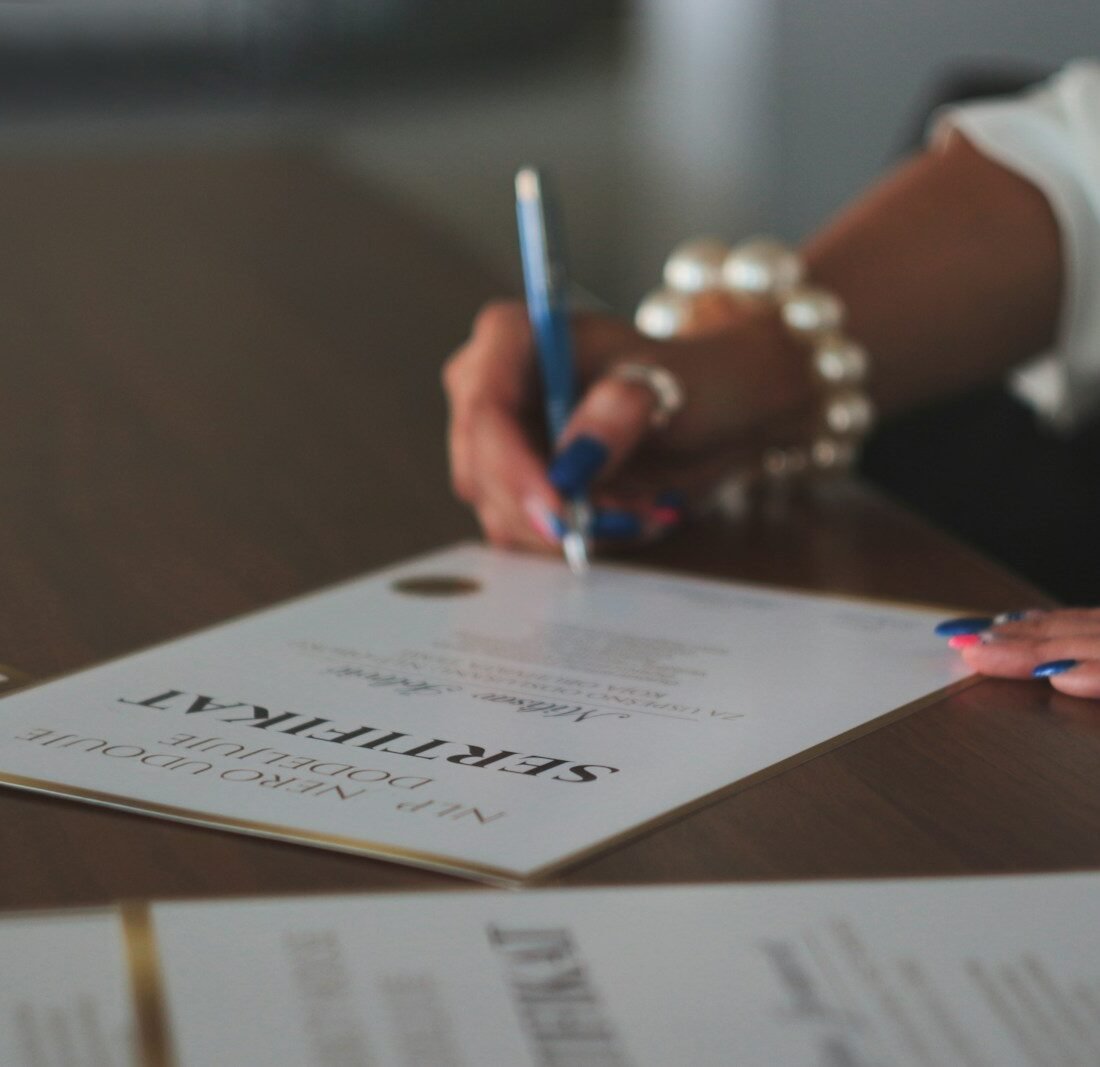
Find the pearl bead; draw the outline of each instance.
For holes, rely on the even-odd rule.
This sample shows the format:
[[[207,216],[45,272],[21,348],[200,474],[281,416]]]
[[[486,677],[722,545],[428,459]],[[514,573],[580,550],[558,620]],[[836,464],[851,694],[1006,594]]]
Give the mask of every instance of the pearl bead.
[[[668,287],[681,293],[690,294],[717,288],[722,284],[722,267],[729,253],[728,245],[714,238],[703,237],[683,242],[674,249],[664,265],[663,278]]]
[[[728,256],[722,268],[722,275],[725,285],[734,290],[751,296],[778,298],[801,281],[803,270],[800,258],[783,244],[770,238],[755,238],[736,246]]]
[[[837,393],[826,401],[824,412],[826,426],[835,433],[857,435],[865,433],[870,429],[874,418],[874,407],[869,397],[864,393],[854,390],[845,390]]]
[[[839,329],[843,322],[844,310],[842,302],[828,291],[808,286],[798,286],[784,298],[780,308],[781,316],[788,327],[796,333],[812,335]]]
[[[831,334],[822,339],[815,347],[813,354],[813,365],[816,372],[821,379],[832,384],[856,384],[862,382],[866,376],[868,365],[868,355],[863,347],[839,334]]]
[[[691,310],[689,298],[683,294],[669,289],[658,289],[653,291],[644,298],[637,308],[634,321],[637,329],[645,335],[655,339],[667,339],[676,335],[687,322]]]
[[[852,442],[828,437],[821,437],[814,442],[811,448],[811,458],[815,467],[824,470],[839,470],[850,466],[854,463],[856,456],[856,447]]]

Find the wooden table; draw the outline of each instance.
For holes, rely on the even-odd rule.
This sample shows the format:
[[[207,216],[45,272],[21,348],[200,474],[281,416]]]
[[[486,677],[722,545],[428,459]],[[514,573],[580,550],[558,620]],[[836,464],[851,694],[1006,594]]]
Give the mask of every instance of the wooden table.
[[[308,151],[272,147],[245,152],[41,160],[0,165],[0,659],[41,678],[93,663],[476,533],[470,518],[449,496],[443,452],[444,409],[437,378],[441,359],[459,342],[477,305],[502,285],[458,248]],[[1100,713],[1095,705],[1056,696],[1044,684],[989,682],[977,685],[565,872],[561,884],[1025,871],[1100,865]],[[119,897],[460,886],[457,879],[377,861],[184,826],[11,791],[0,792],[0,908],[106,902]],[[664,567],[815,589],[999,609],[1038,602],[1040,594],[857,485],[838,485],[734,524],[713,521],[682,532],[644,558]]]

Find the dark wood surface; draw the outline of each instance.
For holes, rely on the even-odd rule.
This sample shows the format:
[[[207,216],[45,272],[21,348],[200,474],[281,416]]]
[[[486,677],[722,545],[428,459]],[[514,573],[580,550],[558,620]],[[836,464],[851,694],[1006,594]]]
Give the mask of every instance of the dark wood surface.
[[[460,249],[308,151],[273,148],[253,151],[3,162],[0,169],[0,659],[40,679],[114,656],[476,533],[469,517],[449,496],[443,452],[444,410],[437,379],[442,358],[459,342],[477,305],[502,285]],[[982,683],[571,869],[557,880],[566,884],[1017,871],[1100,866],[1100,710],[1059,696],[1040,683]],[[0,908],[102,902],[122,897],[463,886],[457,879],[377,861],[202,829],[6,790],[0,792]],[[996,610],[1040,602],[1038,592],[857,485],[839,485],[776,505],[737,525],[714,520],[684,530],[641,560],[679,570],[808,588]]]

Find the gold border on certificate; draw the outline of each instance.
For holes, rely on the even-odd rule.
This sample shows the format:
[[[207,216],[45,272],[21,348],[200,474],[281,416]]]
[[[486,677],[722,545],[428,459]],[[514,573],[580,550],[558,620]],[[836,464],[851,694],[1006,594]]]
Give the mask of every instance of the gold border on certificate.
[[[460,860],[454,857],[351,837],[244,819],[128,797],[53,781],[0,772],[0,785],[56,797],[79,800],[132,813],[155,816],[182,823],[242,833],[293,843],[311,845],[398,862],[455,875],[470,877],[507,888],[512,888],[528,880],[529,876],[507,869]]]
[[[526,873],[461,860],[454,857],[344,836],[266,823],[146,801],[46,780],[0,772],[0,784],[38,793],[76,799],[139,814],[151,815],[208,828],[228,830],[294,843],[312,845],[471,878],[508,889],[541,881],[598,853],[606,851],[687,816],[718,801],[903,718],[983,680],[981,675],[971,675],[802,751],[647,820],[624,829],[581,850]]]
[[[175,1067],[175,1059],[168,1029],[166,1005],[162,984],[157,945],[153,931],[149,904],[141,902],[126,902],[119,907],[122,933],[129,967],[136,1025],[135,1044],[142,1067]]]
[[[971,675],[944,687],[748,775],[657,816],[619,832],[570,855],[529,873],[522,879],[525,885],[543,880],[598,853],[608,851],[723,800],[739,792],[893,723],[899,721],[920,710],[985,680],[982,675]]]
[[[43,779],[31,778],[0,771],[0,784],[49,795],[80,800],[133,813],[149,815],[207,828],[220,829],[391,861],[510,888],[542,881],[599,853],[604,852],[661,827],[902,718],[983,680],[983,675],[970,675],[746,776],[524,874],[504,868],[465,861],[449,856],[356,838],[254,821],[130,798]],[[144,645],[126,653],[42,679],[31,679],[20,672],[13,672],[20,680],[15,688],[0,687],[0,711],[4,698],[22,687],[36,688],[209,630],[219,628],[359,582],[364,578],[390,575],[397,581],[420,563],[445,551],[463,548],[486,548],[481,542],[461,541],[353,578],[345,579],[174,637]],[[811,598],[915,610],[966,613],[962,608],[824,590],[791,587],[721,575],[708,575],[620,560],[600,561],[599,567],[622,572],[699,581]]]

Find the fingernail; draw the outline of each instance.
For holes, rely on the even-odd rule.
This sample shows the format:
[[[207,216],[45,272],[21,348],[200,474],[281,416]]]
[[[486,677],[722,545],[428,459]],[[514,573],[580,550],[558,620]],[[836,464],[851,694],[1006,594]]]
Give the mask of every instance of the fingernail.
[[[555,544],[560,542],[564,534],[565,529],[564,522],[539,497],[532,497],[524,500],[524,508],[535,530],[547,541]]]
[[[959,634],[951,637],[947,643],[950,648],[955,649],[960,649],[970,647],[984,643],[983,635],[973,634]]]
[[[687,498],[682,492],[675,490],[666,490],[656,495],[653,506],[646,512],[649,525],[658,534],[665,532],[682,521],[686,512]]]
[[[990,617],[962,617],[943,621],[935,627],[935,634],[942,637],[951,637],[957,635],[975,634],[987,629],[993,624],[994,620]]]
[[[583,435],[574,439],[556,457],[550,467],[548,477],[552,484],[566,497],[573,497],[582,494],[608,459],[609,451],[607,446],[595,437]]]
[[[1034,668],[1032,672],[1033,677],[1040,678],[1044,678],[1063,673],[1072,669],[1078,665],[1079,661],[1075,659],[1061,659],[1043,663]]]
[[[641,536],[643,529],[640,517],[632,512],[612,510],[598,510],[595,515],[593,522],[592,531],[594,537],[602,539],[632,539]]]
[[[1040,609],[1028,609],[1026,610],[1017,610],[1001,613],[994,617],[993,623],[997,625],[1012,622],[1021,621],[1039,616],[1045,613]]]

